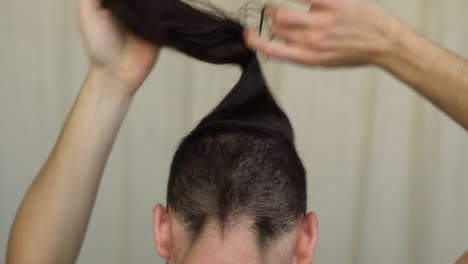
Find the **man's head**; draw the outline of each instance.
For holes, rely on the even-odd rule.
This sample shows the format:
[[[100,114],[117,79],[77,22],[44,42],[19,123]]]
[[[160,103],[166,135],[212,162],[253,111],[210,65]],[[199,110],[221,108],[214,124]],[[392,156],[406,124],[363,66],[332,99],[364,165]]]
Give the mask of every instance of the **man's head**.
[[[200,9],[180,0],[144,0],[138,1],[116,0],[102,0],[103,6],[110,9],[119,20],[135,34],[160,46],[171,47],[193,58],[215,64],[236,64],[242,68],[242,76],[230,92],[218,105],[182,142],[173,159],[167,191],[167,211],[159,204],[154,211],[154,229],[157,250],[161,256],[176,264],[217,263],[289,263],[308,264],[312,258],[317,237],[317,224],[314,214],[306,215],[306,188],[305,171],[295,149],[293,129],[286,115],[277,104],[267,86],[255,53],[248,49],[243,38],[244,28],[239,22],[220,12],[218,8]],[[209,1],[198,1],[211,6]]]
[[[212,125],[198,128],[182,141],[174,157],[171,168],[167,194],[168,210],[159,205],[154,209],[154,231],[157,251],[163,257],[176,264],[217,263],[310,263],[314,252],[317,236],[317,222],[314,214],[306,215],[306,188],[305,171],[292,142],[286,136],[263,129],[247,126],[216,123]]]

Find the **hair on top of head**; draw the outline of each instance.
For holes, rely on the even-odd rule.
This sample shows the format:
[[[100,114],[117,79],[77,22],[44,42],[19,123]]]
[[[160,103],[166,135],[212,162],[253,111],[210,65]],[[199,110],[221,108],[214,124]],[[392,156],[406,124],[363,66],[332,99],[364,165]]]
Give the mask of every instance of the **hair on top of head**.
[[[219,64],[239,64],[244,70],[238,82],[227,95],[181,142],[172,161],[167,189],[167,203],[174,211],[177,218],[183,222],[195,241],[209,222],[214,222],[224,230],[244,219],[250,219],[252,230],[257,236],[259,246],[263,248],[290,229],[300,215],[306,213],[306,185],[305,170],[294,146],[293,129],[287,117],[277,104],[268,89],[255,55],[245,45],[243,39],[243,28],[239,23],[220,14],[215,14],[200,10],[178,0],[102,0],[103,7],[110,9],[123,24],[140,37],[177,50],[202,61]]]

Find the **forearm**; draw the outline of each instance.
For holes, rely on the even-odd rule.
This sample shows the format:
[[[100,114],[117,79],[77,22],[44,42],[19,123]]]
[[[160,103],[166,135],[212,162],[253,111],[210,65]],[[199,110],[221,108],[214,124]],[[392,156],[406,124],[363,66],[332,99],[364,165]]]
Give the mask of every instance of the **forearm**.
[[[389,52],[378,64],[382,66],[397,77],[411,86],[418,92],[429,100],[461,125],[468,130],[468,62],[431,43],[408,28],[403,28],[399,38],[394,44]]]
[[[258,33],[250,30],[245,33],[246,44],[252,49],[260,52],[267,56],[287,60],[306,65],[327,67],[365,65],[372,64],[381,66],[409,85],[432,102],[468,130],[468,62],[432,44],[405,26],[389,13],[378,6],[359,0],[336,1],[318,0],[309,0],[313,7],[306,13],[274,8],[269,8],[267,14],[273,18],[271,30],[275,37],[284,40],[285,44],[261,38]]]
[[[78,255],[87,227],[98,189],[104,167],[117,134],[131,101],[131,96],[122,92],[119,85],[103,74],[94,71],[90,71],[81,90],[78,98],[67,120],[57,143],[48,160],[37,176],[26,195],[18,212],[11,232],[6,262],[12,264],[25,263],[73,263]]]

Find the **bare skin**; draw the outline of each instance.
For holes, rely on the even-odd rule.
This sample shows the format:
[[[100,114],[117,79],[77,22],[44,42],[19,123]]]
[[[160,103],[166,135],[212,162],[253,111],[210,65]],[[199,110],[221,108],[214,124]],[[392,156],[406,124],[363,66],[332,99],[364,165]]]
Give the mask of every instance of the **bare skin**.
[[[468,130],[468,62],[433,44],[407,27],[383,9],[361,0],[302,0],[306,2],[312,2],[312,7],[308,13],[303,13],[279,9],[270,8],[267,13],[273,20],[271,31],[276,38],[282,39],[285,43],[263,39],[255,32],[246,30],[245,37],[246,43],[252,48],[270,57],[294,62],[315,67],[331,67],[365,65],[375,65],[381,67],[408,84],[442,110],[462,126]]]
[[[99,7],[100,0],[80,0],[76,19],[79,25],[84,46],[90,62],[88,74],[55,147],[29,189],[17,213],[10,235],[7,254],[7,264],[54,264],[75,263],[84,239],[105,165],[121,125],[135,94],[153,68],[159,53],[160,47],[142,40],[123,28],[108,10]],[[237,226],[236,231],[226,235],[221,244],[219,240],[219,232],[215,229],[205,233],[196,247],[191,245],[185,228],[177,222],[171,211],[158,204],[154,210],[154,224],[155,246],[160,256],[167,259],[169,263],[206,263],[206,259],[219,263],[231,263],[231,255],[240,259],[236,262],[252,263],[260,257],[250,229]],[[299,218],[296,225],[291,232],[280,241],[280,250],[274,250],[267,256],[269,263],[285,263],[308,264],[313,257],[317,239],[317,221],[314,213],[310,213]],[[245,241],[250,237],[251,243]]]
[[[468,251],[455,263],[458,264],[468,264]]]
[[[80,251],[106,162],[126,113],[134,95],[151,71],[157,59],[160,48],[136,37],[121,27],[107,10],[98,7],[99,0],[79,0],[77,19],[90,64],[88,74],[55,147],[24,198],[12,227],[7,254],[7,264],[42,263],[74,263]],[[289,41],[289,46],[279,46],[267,42],[248,32],[245,37],[251,47],[271,56],[314,66],[344,66],[370,64],[380,65],[411,85],[443,109],[466,128],[468,127],[466,79],[462,73],[466,72],[466,62],[434,46],[404,27],[379,8],[363,4],[354,0],[315,0],[314,4],[323,12],[322,20],[281,11],[271,11],[277,20],[272,31]],[[181,227],[172,223],[175,219],[160,204],[155,209],[155,218],[156,249],[162,257],[168,258],[179,253],[174,242],[186,235],[171,231]],[[315,215],[310,214],[298,223],[294,239],[296,246],[289,249],[295,263],[309,263],[313,256],[317,235]],[[444,89],[423,78],[428,74],[446,85]],[[298,36],[305,33],[310,34],[309,42],[305,43]],[[457,264],[468,263],[466,254]],[[240,248],[234,238],[229,246]],[[366,15],[378,20],[371,22],[365,19]],[[311,32],[321,32],[320,37],[313,36]],[[315,27],[317,21],[323,21],[323,25]],[[432,60],[437,60],[441,66],[432,64]],[[359,17],[352,24],[351,17]],[[282,31],[286,27],[295,30]],[[431,69],[424,65],[435,65]],[[369,34],[360,34],[363,30]],[[399,49],[402,54],[394,52]]]
[[[134,95],[152,69],[158,54],[159,48],[134,36],[120,27],[108,11],[100,9],[97,0],[80,0],[76,18],[78,22],[90,63],[88,74],[56,145],[47,161],[32,184],[19,209],[10,234],[7,256],[7,264],[30,263],[74,263],[79,253],[93,207],[104,167],[119,129]]]

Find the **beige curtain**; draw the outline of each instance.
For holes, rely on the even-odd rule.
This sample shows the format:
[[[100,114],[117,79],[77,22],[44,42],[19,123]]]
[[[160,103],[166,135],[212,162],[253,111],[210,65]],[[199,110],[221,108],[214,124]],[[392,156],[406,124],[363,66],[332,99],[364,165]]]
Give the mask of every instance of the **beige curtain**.
[[[309,209],[318,213],[320,224],[320,237],[315,263],[347,263],[364,264],[387,263],[428,264],[453,263],[468,247],[468,136],[465,131],[406,86],[381,70],[370,67],[357,69],[327,70],[309,69],[288,65],[282,67],[272,85],[278,98],[290,116],[296,129],[298,147],[308,170]],[[240,71],[232,66],[215,66],[195,61],[172,51],[165,49],[156,68],[137,96],[111,155],[85,242],[78,263],[164,263],[152,248],[152,208],[156,203],[165,201],[165,188],[170,160],[178,142],[226,93],[238,79]],[[33,1],[0,0],[0,258],[4,258],[8,232],[16,210],[27,188],[49,153],[85,76],[87,63],[74,20],[76,1],[51,0]],[[390,9],[403,20],[434,41],[468,58],[467,0],[380,0],[380,4]]]

